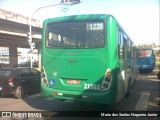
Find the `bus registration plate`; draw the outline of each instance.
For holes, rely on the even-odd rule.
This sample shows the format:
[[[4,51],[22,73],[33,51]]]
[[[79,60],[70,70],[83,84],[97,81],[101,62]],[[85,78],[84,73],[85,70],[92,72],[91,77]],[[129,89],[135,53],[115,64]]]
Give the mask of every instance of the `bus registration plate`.
[[[70,84],[80,84],[80,80],[67,80],[67,83]]]

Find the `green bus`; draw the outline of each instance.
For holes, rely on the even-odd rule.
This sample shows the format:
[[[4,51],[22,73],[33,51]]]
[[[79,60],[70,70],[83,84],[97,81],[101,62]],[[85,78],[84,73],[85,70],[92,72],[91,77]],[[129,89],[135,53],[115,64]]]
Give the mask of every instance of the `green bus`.
[[[88,15],[82,15],[66,16],[48,19],[44,21],[43,25],[42,42],[42,57],[41,70],[42,74],[41,85],[41,91],[43,96],[47,97],[51,97],[59,99],[74,100],[78,100],[96,103],[107,104],[114,104],[120,101],[125,96],[129,96],[130,89],[136,79],[137,74],[136,51],[136,47],[119,24],[115,18],[111,15],[103,14],[90,14]]]

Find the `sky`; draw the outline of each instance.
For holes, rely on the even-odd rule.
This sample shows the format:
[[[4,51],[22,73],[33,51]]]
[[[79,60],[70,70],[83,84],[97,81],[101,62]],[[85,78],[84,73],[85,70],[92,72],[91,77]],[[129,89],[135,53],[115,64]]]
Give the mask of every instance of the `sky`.
[[[61,0],[0,0],[0,8],[20,14],[26,16],[41,20],[42,21],[45,19],[68,15],[89,14],[110,14],[116,17],[116,18],[124,29],[135,44],[145,44],[156,43],[160,43],[160,11],[160,0],[80,0],[83,1],[79,4],[71,6],[58,5],[56,4],[60,4]],[[55,6],[44,8],[37,11],[36,10],[41,7],[45,6],[49,6],[47,5],[55,5]],[[63,11],[66,10],[68,11]]]

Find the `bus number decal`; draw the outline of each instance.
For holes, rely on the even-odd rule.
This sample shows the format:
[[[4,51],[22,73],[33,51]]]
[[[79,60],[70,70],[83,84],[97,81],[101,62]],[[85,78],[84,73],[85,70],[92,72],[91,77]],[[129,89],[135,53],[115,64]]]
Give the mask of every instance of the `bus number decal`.
[[[100,90],[100,85],[98,84],[90,84],[84,83],[84,89],[96,90]]]
[[[88,28],[89,26],[88,30],[103,30],[103,23],[89,23]]]

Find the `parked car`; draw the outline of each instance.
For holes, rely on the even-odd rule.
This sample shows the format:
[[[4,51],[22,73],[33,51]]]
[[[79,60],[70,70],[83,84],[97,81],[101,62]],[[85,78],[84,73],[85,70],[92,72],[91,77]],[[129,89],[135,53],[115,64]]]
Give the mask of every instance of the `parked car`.
[[[24,96],[30,92],[36,92],[40,91],[41,74],[39,71],[33,68],[23,67],[25,68],[1,68],[0,71],[0,91],[1,95],[9,94],[13,94],[14,96],[15,97],[19,99],[23,98]]]

